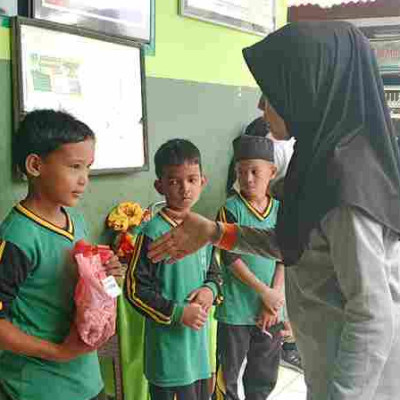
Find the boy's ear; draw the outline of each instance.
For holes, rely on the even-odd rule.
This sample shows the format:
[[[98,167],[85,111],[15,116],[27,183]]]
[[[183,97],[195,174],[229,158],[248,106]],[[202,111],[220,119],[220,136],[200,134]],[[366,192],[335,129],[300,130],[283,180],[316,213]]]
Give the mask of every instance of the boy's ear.
[[[207,185],[209,181],[207,177],[204,175],[202,175],[201,180],[201,185],[203,189],[206,185]]]
[[[25,164],[25,168],[28,176],[36,177],[40,176],[42,161],[41,157],[37,154],[31,153],[26,157]]]
[[[160,195],[164,195],[165,194],[163,190],[162,184],[160,179],[158,179],[154,181],[154,187],[156,190]]]

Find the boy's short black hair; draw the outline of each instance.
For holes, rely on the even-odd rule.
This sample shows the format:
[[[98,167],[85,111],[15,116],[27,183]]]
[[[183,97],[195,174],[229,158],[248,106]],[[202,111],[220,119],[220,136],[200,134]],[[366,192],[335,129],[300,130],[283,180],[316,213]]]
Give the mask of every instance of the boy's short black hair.
[[[26,159],[29,154],[36,154],[43,158],[64,144],[81,142],[87,139],[95,140],[95,134],[87,125],[66,112],[47,109],[42,109],[33,111],[27,114],[21,123],[14,137],[13,148],[13,161],[22,173],[26,173],[25,165]]]
[[[201,155],[199,150],[193,143],[188,140],[184,139],[172,139],[161,145],[155,154],[154,159],[155,167],[157,178],[161,178],[163,173],[163,168],[167,166],[174,165],[181,165],[187,162],[193,164],[198,164],[201,172],[202,172],[201,159]]]

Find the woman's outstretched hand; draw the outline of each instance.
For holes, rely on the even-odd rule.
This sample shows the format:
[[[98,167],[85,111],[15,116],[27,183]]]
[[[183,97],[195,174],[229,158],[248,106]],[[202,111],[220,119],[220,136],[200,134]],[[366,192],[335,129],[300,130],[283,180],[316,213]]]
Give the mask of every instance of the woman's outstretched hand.
[[[167,259],[167,263],[174,263],[175,261],[195,252],[214,239],[217,233],[217,228],[216,223],[198,214],[190,212],[186,216],[182,223],[178,226],[152,243],[148,255],[152,262],[155,263]]]

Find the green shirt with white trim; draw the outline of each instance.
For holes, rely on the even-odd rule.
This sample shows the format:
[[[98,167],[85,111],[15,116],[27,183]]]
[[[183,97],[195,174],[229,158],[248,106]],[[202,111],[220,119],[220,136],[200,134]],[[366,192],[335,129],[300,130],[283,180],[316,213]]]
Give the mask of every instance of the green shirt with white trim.
[[[215,316],[217,320],[227,324],[238,325],[255,325],[258,317],[262,309],[262,302],[258,293],[247,285],[238,279],[233,273],[230,265],[239,257],[256,277],[268,286],[272,286],[276,265],[276,261],[272,259],[259,256],[243,254],[237,254],[221,251],[221,266],[224,284],[222,290],[224,300],[216,309]],[[223,222],[236,223],[242,226],[246,226],[263,229],[275,228],[279,206],[279,201],[271,197],[265,210],[261,213],[254,208],[240,193],[236,193],[227,199],[225,206],[220,209],[217,219]]]
[[[69,333],[70,326],[74,318],[75,308],[73,296],[77,278],[77,269],[72,259],[71,252],[75,242],[87,236],[83,218],[74,210],[64,210],[68,222],[66,229],[61,229],[33,213],[19,203],[9,214],[0,226],[1,251],[0,266],[0,318],[5,318],[25,333],[55,343],[61,343]],[[83,355],[67,362],[55,362],[14,353],[10,351],[1,351],[0,356],[0,384],[11,397],[20,400],[88,400],[96,396],[101,390],[103,386],[96,352]]]
[[[204,286],[209,287],[213,292],[215,300],[219,298],[220,285],[219,270],[214,269],[215,263],[210,266],[211,250],[210,245],[172,264],[161,262],[154,264],[149,260],[147,254],[150,243],[177,225],[165,212],[161,211],[143,227],[142,233],[137,239],[134,253],[126,275],[125,286],[125,294],[130,303],[142,314],[146,316],[144,364],[146,377],[150,383],[162,387],[183,386],[191,384],[198,380],[210,378],[211,374],[208,351],[209,341],[209,330],[207,324],[199,331],[195,331],[185,326],[181,322],[184,307],[188,304],[187,297],[194,290]]]

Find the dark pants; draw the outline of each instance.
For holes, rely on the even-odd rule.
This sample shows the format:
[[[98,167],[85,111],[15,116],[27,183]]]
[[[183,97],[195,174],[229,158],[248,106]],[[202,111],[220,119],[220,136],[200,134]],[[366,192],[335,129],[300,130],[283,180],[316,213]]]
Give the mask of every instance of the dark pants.
[[[0,400],[15,400],[7,394],[3,388],[1,384],[1,381],[0,384]],[[91,400],[97,400],[98,398],[98,396],[96,396],[96,397]]]
[[[238,378],[240,370],[246,357],[247,357],[247,364],[243,376],[243,383],[246,400],[265,400],[273,390],[277,381],[280,356],[280,352],[282,339],[276,335],[271,338],[263,333],[255,326],[248,326],[230,325],[219,322],[218,329],[217,350],[218,364],[216,390],[214,396],[214,400],[239,400],[238,391]]]
[[[206,379],[204,380],[199,380],[190,385],[185,386],[173,387],[161,387],[151,384],[149,386],[150,396],[152,400],[208,400],[209,398],[208,380]]]

